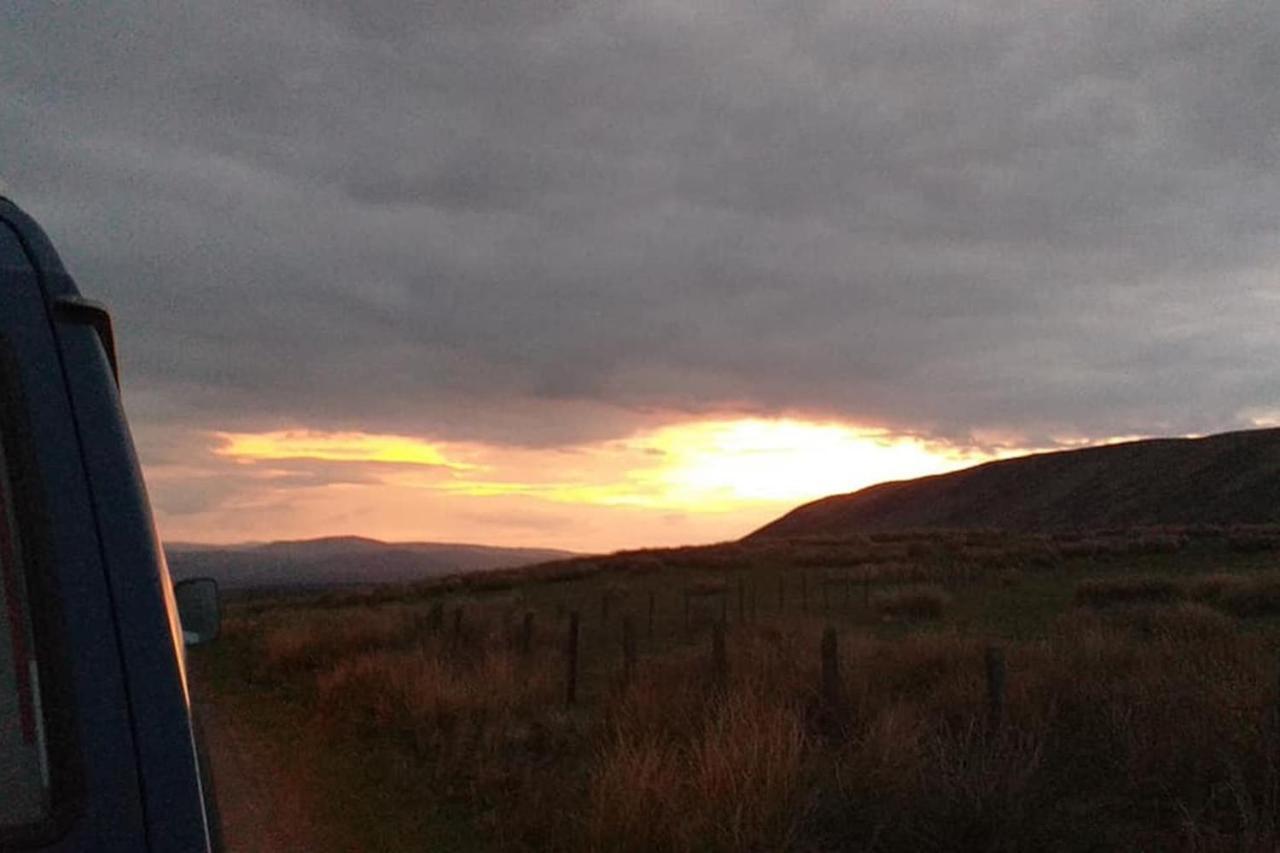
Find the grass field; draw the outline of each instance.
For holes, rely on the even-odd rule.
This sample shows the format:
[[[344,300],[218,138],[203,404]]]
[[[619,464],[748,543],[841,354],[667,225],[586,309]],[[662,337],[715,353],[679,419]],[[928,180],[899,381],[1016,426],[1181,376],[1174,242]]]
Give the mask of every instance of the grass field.
[[[242,600],[228,605],[223,639],[192,654],[195,677],[266,736],[295,741],[317,780],[315,797],[348,850],[920,850],[1275,849],[1279,808],[1280,540],[1273,529],[1194,528],[1021,538],[983,531],[740,544],[621,554],[401,588]],[[568,702],[570,619],[578,614],[576,696]],[[819,654],[826,629],[835,631],[835,656]]]

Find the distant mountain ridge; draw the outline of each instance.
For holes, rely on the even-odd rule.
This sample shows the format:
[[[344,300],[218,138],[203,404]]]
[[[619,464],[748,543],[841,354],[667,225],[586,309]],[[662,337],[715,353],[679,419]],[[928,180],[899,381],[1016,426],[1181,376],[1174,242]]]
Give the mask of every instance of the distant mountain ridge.
[[[174,579],[199,576],[213,577],[227,588],[278,587],[317,587],[417,581],[454,573],[514,567],[575,556],[572,552],[553,549],[500,547],[455,543],[419,542],[390,543],[358,536],[340,536],[314,539],[228,545],[209,545],[194,543],[166,543],[165,551]]]
[[[907,529],[988,528],[1030,532],[1047,530],[1195,524],[1259,524],[1280,522],[1280,429],[1260,429],[1188,439],[1153,439],[1039,454],[993,462],[947,474],[878,484],[853,493],[830,496],[801,506],[749,535],[746,540],[836,535]]]

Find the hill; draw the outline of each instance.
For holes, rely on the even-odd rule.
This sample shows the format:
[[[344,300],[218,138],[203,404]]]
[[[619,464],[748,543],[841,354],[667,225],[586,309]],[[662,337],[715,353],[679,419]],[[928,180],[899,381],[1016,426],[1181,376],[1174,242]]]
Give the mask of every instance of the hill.
[[[508,548],[466,544],[423,542],[389,543],[361,537],[329,537],[319,539],[223,546],[188,543],[166,543],[165,551],[174,579],[201,576],[213,577],[226,588],[313,587],[418,581],[448,574],[514,567],[570,557],[572,553],[552,549]]]
[[[1280,428],[1227,433],[1196,439],[1153,439],[1075,450],[1045,453],[989,463],[949,474],[879,484],[853,493],[832,496],[805,504],[746,537],[747,541],[911,529],[990,528],[1021,532],[1165,525],[1216,524],[1263,524],[1280,522]]]

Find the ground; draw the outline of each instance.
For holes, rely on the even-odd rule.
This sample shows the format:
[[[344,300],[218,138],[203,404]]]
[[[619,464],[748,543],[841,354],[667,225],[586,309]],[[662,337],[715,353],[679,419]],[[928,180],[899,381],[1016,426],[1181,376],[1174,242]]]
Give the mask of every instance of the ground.
[[[213,771],[226,849],[230,853],[258,851],[277,851],[281,853],[308,853],[317,849],[312,833],[316,829],[315,808],[298,767],[298,760],[287,755],[287,745],[267,742],[262,734],[230,707],[234,697],[214,693],[201,679],[194,679],[196,708],[203,725]]]
[[[1260,849],[1280,836],[1272,759],[1275,655],[1280,654],[1280,533],[1194,531],[1011,539],[976,533],[652,552],[406,587],[230,601],[220,641],[192,653],[193,685],[205,711],[230,850],[682,851],[878,849],[945,850],[959,836],[991,839],[990,849],[1033,849],[1073,828],[1071,849]],[[829,626],[838,633],[835,703],[815,715],[819,636]],[[994,644],[1008,663],[1001,729],[993,731],[984,654]],[[577,703],[565,708],[565,661],[577,660]],[[580,614],[579,657],[566,654],[567,626]],[[624,683],[626,635],[637,650],[635,678]],[[713,667],[716,625],[728,648],[728,666]]]

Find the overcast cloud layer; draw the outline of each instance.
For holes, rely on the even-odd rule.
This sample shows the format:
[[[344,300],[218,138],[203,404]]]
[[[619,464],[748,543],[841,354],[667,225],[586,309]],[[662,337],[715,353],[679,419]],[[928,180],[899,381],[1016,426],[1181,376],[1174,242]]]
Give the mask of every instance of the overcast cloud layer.
[[[6,4],[0,14],[0,169],[19,200],[45,223],[85,291],[112,304],[121,327],[129,398],[148,458],[165,462],[167,430],[188,429],[349,428],[537,444],[611,437],[656,412],[737,410],[830,416],[960,441],[1008,435],[1037,446],[1057,437],[1202,432],[1245,426],[1280,409],[1280,242],[1280,18],[1271,2],[1207,3],[917,2],[853,3],[488,0],[194,3]]]

